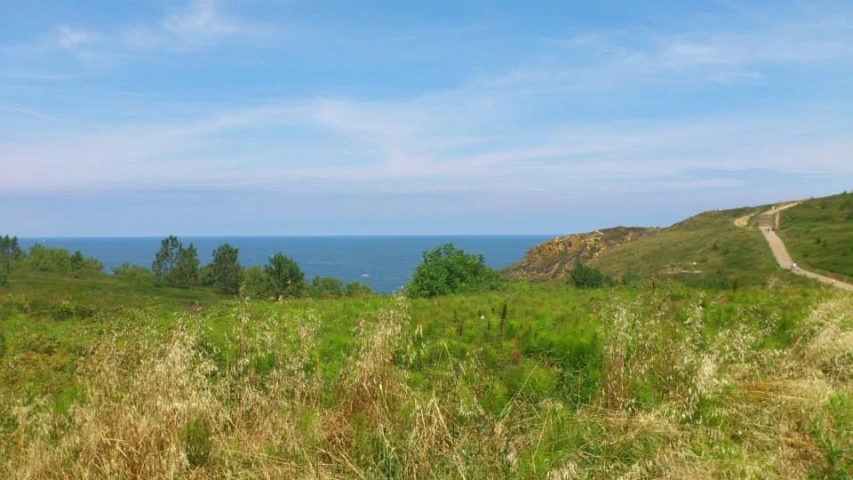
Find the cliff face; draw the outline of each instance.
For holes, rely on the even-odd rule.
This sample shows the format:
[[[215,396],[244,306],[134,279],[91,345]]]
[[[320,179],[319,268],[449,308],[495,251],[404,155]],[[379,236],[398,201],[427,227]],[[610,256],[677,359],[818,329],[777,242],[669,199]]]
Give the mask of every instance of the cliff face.
[[[617,246],[645,236],[650,234],[655,230],[644,228],[615,227],[587,233],[558,237],[536,246],[529,250],[522,261],[509,267],[504,271],[512,278],[537,281],[555,280],[566,278],[576,263],[589,261]]]

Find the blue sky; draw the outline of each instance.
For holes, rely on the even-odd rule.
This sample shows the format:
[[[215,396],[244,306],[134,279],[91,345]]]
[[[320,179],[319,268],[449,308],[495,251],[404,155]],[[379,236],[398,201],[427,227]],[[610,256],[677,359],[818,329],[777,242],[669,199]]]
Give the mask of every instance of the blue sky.
[[[853,190],[853,3],[846,1],[613,1],[591,2],[207,0],[138,2],[34,0],[2,3],[0,19],[0,229],[22,236],[244,235],[569,233],[616,225],[666,225],[703,210],[769,202]]]

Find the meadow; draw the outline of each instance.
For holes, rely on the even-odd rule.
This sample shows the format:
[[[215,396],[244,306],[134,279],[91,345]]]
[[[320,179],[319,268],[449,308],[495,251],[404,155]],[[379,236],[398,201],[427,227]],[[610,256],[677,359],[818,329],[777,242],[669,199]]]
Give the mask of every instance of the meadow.
[[[784,210],[781,215],[779,234],[785,243],[793,259],[804,268],[847,281],[853,281],[853,193],[845,193],[837,195],[805,201],[793,208]]]
[[[4,478],[679,478],[848,478],[853,462],[853,297],[840,292],[802,285],[782,272],[765,284],[733,289],[702,290],[667,280],[600,289],[581,289],[563,284],[508,283],[493,291],[419,299],[385,296],[327,299],[298,298],[275,301],[220,296],[209,290],[143,287],[129,280],[100,275],[74,277],[22,272],[0,295],[0,475]]]

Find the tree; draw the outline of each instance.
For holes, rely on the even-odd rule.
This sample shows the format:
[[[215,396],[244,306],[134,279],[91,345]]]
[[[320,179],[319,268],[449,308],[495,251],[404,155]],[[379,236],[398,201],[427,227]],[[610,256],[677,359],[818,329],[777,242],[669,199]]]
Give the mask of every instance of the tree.
[[[79,272],[84,269],[85,263],[85,259],[82,254],[81,250],[76,250],[72,256],[71,254],[71,261],[70,263],[72,272]]]
[[[242,270],[238,262],[238,258],[239,250],[226,242],[213,251],[213,261],[210,269],[213,283],[220,292],[228,294],[237,294],[239,290],[242,278]]]
[[[429,298],[441,295],[470,292],[486,286],[495,279],[494,271],[486,266],[483,254],[467,254],[462,249],[458,249],[451,243],[423,251],[423,262],[416,267],[415,274],[405,289],[409,296],[415,298]]]
[[[172,286],[180,288],[189,288],[198,284],[199,274],[199,261],[196,249],[192,243],[186,248],[180,248],[177,263],[168,276],[168,283]]]
[[[0,254],[2,257],[7,275],[11,272],[12,262],[19,259],[23,256],[23,252],[18,243],[18,237],[6,235],[0,238]]]
[[[298,265],[291,257],[287,257],[281,253],[277,253],[270,258],[269,262],[264,268],[265,273],[270,287],[270,292],[277,297],[297,296],[303,290],[305,282],[303,273]]]
[[[199,262],[196,249],[192,243],[186,249],[177,237],[172,235],[163,239],[159,250],[152,265],[156,285],[183,288],[188,288],[197,284],[199,275]]]
[[[167,284],[167,278],[173,268],[177,265],[179,254],[182,249],[182,245],[176,236],[170,235],[162,240],[160,250],[158,251],[152,264],[152,270],[155,277],[155,281],[158,286]]]

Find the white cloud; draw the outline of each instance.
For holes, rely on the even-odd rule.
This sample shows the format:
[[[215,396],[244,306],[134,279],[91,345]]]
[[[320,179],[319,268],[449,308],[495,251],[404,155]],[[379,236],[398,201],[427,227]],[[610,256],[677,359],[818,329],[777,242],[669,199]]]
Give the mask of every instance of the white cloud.
[[[583,33],[566,39],[549,39],[548,43],[561,47],[551,55],[557,59],[541,65],[526,65],[501,76],[484,79],[480,85],[489,88],[518,89],[548,89],[553,92],[601,90],[648,83],[681,83],[702,80],[727,83],[743,80],[750,81],[761,78],[765,69],[782,65],[795,67],[853,61],[853,23],[842,17],[827,17],[809,21],[796,21],[779,24],[760,25],[748,31],[701,30],[684,33],[664,33],[645,30]]]
[[[88,31],[84,29],[78,29],[66,26],[61,26],[59,29],[57,41],[58,46],[65,49],[72,49],[79,46],[93,43],[98,40],[99,35],[96,33]]]
[[[521,191],[535,190],[590,189],[616,181],[636,182],[637,188],[694,188],[735,186],[740,180],[729,178],[691,178],[691,171],[738,172],[760,169],[794,175],[805,173],[853,175],[853,134],[836,126],[850,124],[841,107],[830,104],[824,109],[782,105],[775,111],[735,111],[714,115],[614,121],[587,121],[540,114],[550,103],[601,99],[652,83],[692,85],[709,81],[727,85],[745,81],[760,82],[775,73],[769,67],[809,68],[815,65],[842,65],[853,56],[853,42],[844,42],[853,32],[853,24],[837,19],[766,26],[748,32],[712,31],[672,34],[641,32],[591,32],[561,42],[545,61],[470,82],[454,89],[432,91],[403,100],[307,98],[240,108],[209,108],[193,121],[164,121],[150,116],[125,125],[83,129],[66,125],[28,132],[0,145],[1,157],[14,160],[13,175],[0,179],[0,189],[91,188],[101,185],[156,186],[262,186],[272,188],[391,190],[442,191],[469,188]],[[123,29],[120,41],[137,48],[188,49],[235,37],[257,38],[271,30],[237,20],[223,13],[213,0],[198,0],[182,11],[169,13],[159,26]],[[59,45],[82,52],[96,44],[106,44],[105,35],[66,27],[60,30]],[[20,108],[18,112],[39,118],[38,109]]]
[[[161,23],[162,28],[176,35],[184,37],[244,36],[261,36],[269,33],[269,28],[239,21],[235,19],[224,17],[218,9],[216,0],[195,0],[189,7],[188,11],[183,14],[170,14]]]
[[[246,38],[255,40],[268,37],[276,31],[271,25],[264,25],[243,21],[223,13],[218,2],[214,0],[193,0],[181,11],[167,14],[158,26],[132,26],[122,29],[118,35],[120,42],[129,47],[147,49],[184,50],[198,48],[215,44],[226,39]]]

